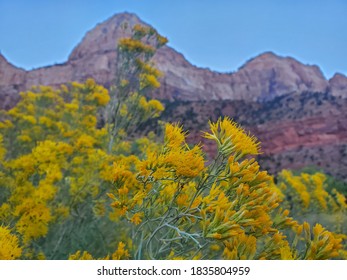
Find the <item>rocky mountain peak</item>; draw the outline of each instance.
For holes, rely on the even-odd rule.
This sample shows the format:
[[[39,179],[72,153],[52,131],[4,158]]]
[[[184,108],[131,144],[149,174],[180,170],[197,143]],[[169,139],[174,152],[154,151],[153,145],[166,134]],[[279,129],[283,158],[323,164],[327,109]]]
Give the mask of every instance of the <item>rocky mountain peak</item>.
[[[220,73],[194,66],[175,50],[169,47],[164,47],[159,50],[154,59],[158,67],[165,75],[161,80],[162,86],[154,96],[161,99],[190,101],[197,100],[228,100],[265,101],[271,100],[277,97],[293,93],[312,92],[329,92],[334,95],[346,95],[346,80],[344,76],[338,75],[327,81],[318,67],[304,64],[290,57],[279,56],[272,52],[265,52],[248,61],[237,71],[231,74]],[[15,89],[24,90],[38,84],[57,86],[70,81],[83,81],[90,77],[94,78],[97,82],[106,86],[110,86],[116,74],[117,42],[120,38],[128,36],[133,25],[138,24],[149,26],[133,13],[120,13],[99,24],[87,33],[81,41],[74,49],[69,57],[68,61],[59,65],[44,67],[30,71],[19,69],[8,63],[4,57],[0,55],[0,96],[7,95],[9,87],[11,93],[18,98],[18,93],[15,93]]]
[[[16,84],[20,83],[20,79],[25,72],[25,70],[18,68],[10,63],[0,52],[0,85],[5,85],[10,84],[11,86],[14,82]]]
[[[104,53],[110,51],[115,51],[117,42],[120,38],[125,37],[130,35],[131,27],[137,24],[147,25],[138,18],[135,14],[129,13],[121,13],[113,16],[107,20],[99,24],[94,28],[88,32],[86,34],[82,40],[74,49],[70,55],[68,60],[74,60],[82,58],[97,53]]]
[[[1,54],[1,51],[0,53],[0,68],[11,68],[16,69],[20,71],[22,71],[20,70],[25,71],[21,69],[19,68],[18,68],[12,64],[6,59],[4,55]],[[2,76],[0,74],[0,80]]]
[[[336,96],[347,97],[347,77],[344,75],[340,73],[337,73],[329,80],[330,88],[331,86],[330,91]]]
[[[285,57],[279,56],[271,52],[266,52],[250,60],[244,65],[239,70],[236,74],[240,76],[240,78],[246,81],[249,88],[251,87],[258,88],[256,95],[261,100],[271,99],[275,96],[292,93],[298,93],[306,91],[317,92],[323,92],[327,91],[329,85],[318,66],[306,65],[290,57]]]

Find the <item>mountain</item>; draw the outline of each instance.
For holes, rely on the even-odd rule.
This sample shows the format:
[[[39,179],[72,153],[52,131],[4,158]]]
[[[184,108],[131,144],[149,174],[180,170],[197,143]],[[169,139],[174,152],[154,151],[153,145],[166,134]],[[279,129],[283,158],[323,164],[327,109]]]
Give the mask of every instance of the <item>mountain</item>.
[[[290,57],[281,57],[269,51],[249,60],[234,73],[220,73],[192,65],[179,53],[166,45],[158,51],[154,58],[156,65],[165,74],[161,81],[162,87],[152,95],[164,101],[167,108],[163,116],[164,120],[180,120],[191,132],[191,141],[197,140],[200,130],[206,128],[207,119],[214,119],[219,115],[229,115],[246,127],[262,141],[263,153],[259,158],[264,166],[275,172],[283,168],[298,168],[311,164],[319,166],[332,174],[347,180],[347,163],[346,159],[347,145],[347,77],[337,73],[329,81],[325,78],[318,66],[306,65]],[[130,27],[136,24],[148,25],[134,14],[122,13],[114,16],[90,30],[73,50],[65,63],[40,68],[28,71],[18,68],[11,64],[0,53],[0,108],[9,109],[19,100],[19,92],[38,84],[55,86],[72,81],[83,81],[91,76],[99,83],[109,88],[116,74],[116,61],[117,57],[116,44],[119,38],[128,36],[129,29],[124,29],[125,22]],[[207,147],[211,152],[213,147]]]
[[[154,59],[158,67],[165,75],[162,81],[162,86],[155,96],[165,100],[187,100],[191,101],[206,100],[235,100],[266,101],[290,93],[299,93],[307,91],[314,92],[329,92],[333,95],[346,97],[347,77],[340,74],[335,75],[331,80],[326,80],[317,66],[305,65],[290,57],[281,57],[270,52],[264,53],[250,60],[237,71],[230,74],[220,73],[193,66],[179,53],[169,47],[164,47],[159,50]],[[14,100],[18,100],[18,91],[28,89],[33,85],[39,84],[56,86],[71,81],[83,81],[89,77],[93,77],[97,82],[109,87],[116,73],[115,62],[117,58],[116,45],[119,38],[127,36],[129,31],[122,28],[125,22],[130,26],[137,24],[147,25],[139,19],[135,14],[123,13],[114,16],[104,22],[99,24],[85,35],[81,42],[75,47],[69,57],[67,62],[59,64],[27,71],[17,68],[6,61],[4,57],[0,55],[0,96],[11,96]],[[1,102],[1,107],[6,108],[12,106],[9,101],[5,103]]]

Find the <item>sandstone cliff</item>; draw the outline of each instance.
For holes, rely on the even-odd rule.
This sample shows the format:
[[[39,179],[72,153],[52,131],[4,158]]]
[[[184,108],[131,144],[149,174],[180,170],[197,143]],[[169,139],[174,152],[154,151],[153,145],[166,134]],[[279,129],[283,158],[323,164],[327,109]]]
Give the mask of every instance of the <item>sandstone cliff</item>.
[[[340,74],[335,75],[331,80],[326,80],[317,66],[305,65],[290,57],[281,57],[269,52],[260,55],[248,61],[238,71],[229,74],[216,72],[193,66],[179,53],[169,47],[164,47],[159,50],[154,59],[161,71],[165,74],[162,80],[162,87],[155,95],[161,99],[172,100],[233,100],[266,101],[289,93],[314,92],[329,92],[333,95],[347,97],[347,78]],[[89,77],[93,77],[97,82],[109,87],[116,74],[115,66],[117,57],[116,45],[119,38],[129,35],[129,29],[124,28],[125,23],[130,27],[136,24],[146,24],[133,14],[124,13],[116,15],[97,26],[86,34],[81,43],[76,46],[65,63],[27,71],[19,69],[7,62],[4,57],[0,57],[0,95],[4,101],[0,103],[0,108],[8,107],[18,99],[18,91],[28,89],[32,86],[40,84],[56,86],[72,81],[83,81]]]

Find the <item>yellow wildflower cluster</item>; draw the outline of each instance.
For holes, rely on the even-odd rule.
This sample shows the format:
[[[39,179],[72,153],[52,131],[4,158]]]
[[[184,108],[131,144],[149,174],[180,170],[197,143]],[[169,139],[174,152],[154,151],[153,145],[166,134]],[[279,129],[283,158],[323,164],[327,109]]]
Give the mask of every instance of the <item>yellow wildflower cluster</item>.
[[[328,191],[328,182],[326,177],[323,173],[317,172],[312,174],[306,173],[302,173],[298,175],[294,175],[292,171],[283,170],[278,177],[278,185],[284,197],[283,206],[291,209],[292,216],[299,221],[304,223],[297,230],[299,234],[304,230],[306,239],[313,239],[311,246],[304,258],[309,259],[322,259],[331,258],[339,256],[344,257],[346,250],[341,248],[341,241],[346,239],[347,227],[347,214],[346,216],[347,204],[346,197],[335,189]],[[310,226],[307,222],[314,226],[313,231],[315,238],[311,237]],[[333,231],[339,235],[328,232],[325,228]],[[323,237],[326,242],[317,240]]]
[[[148,75],[152,75],[156,77],[157,78],[162,76],[162,72],[161,72],[150,63],[146,63],[139,59],[138,60],[137,58],[136,63],[139,69],[141,69],[142,72],[148,74]]]
[[[312,230],[313,235],[313,239],[308,250],[306,254],[306,259],[328,259],[340,256],[339,255],[339,250],[342,249],[342,243],[343,237],[328,231],[320,224],[316,224]],[[306,235],[309,235],[310,233],[307,222],[304,225],[304,230]]]
[[[7,228],[3,226],[0,226],[0,260],[12,260],[17,259],[21,256],[22,252],[22,250],[19,245],[19,241],[17,236],[11,233],[11,231]]]
[[[163,104],[157,100],[153,100],[147,101],[146,96],[149,96],[152,90],[159,87],[160,83],[158,79],[161,75],[160,71],[155,68],[151,60],[156,50],[165,44],[163,38],[152,28],[139,25],[133,25],[131,29],[129,38],[121,38],[118,42],[118,52],[116,68],[117,68],[116,87],[113,88],[113,95],[108,106],[107,112],[105,115],[105,120],[108,125],[109,144],[108,153],[115,152],[113,149],[119,145],[121,140],[134,133],[134,130],[151,118],[158,117],[164,109]],[[129,25],[123,26],[126,30]]]
[[[163,104],[159,101],[155,99],[154,99],[147,101],[145,97],[142,96],[139,101],[139,106],[148,114],[149,114],[153,117],[158,117],[163,110],[164,112],[164,108]]]
[[[99,260],[124,260],[129,259],[129,253],[127,249],[125,249],[125,245],[123,242],[119,242],[118,246],[115,252],[113,254],[112,252],[111,258],[108,254],[106,257],[98,258],[96,259]],[[96,260],[88,251],[84,251],[82,252],[79,250],[74,253],[75,254],[70,254],[68,259],[71,260]]]
[[[306,212],[314,212],[318,213],[320,212],[329,213],[343,211],[346,209],[347,205],[343,195],[334,189],[330,195],[325,188],[327,188],[326,177],[324,174],[317,172],[313,174],[303,173],[299,175],[294,175],[290,170],[283,170],[280,174],[279,178],[281,191],[287,196],[291,196],[292,202],[288,207],[290,207],[295,211],[300,211],[303,209],[297,205],[302,205]]]
[[[281,190],[275,186],[271,177],[265,171],[261,171],[255,159],[243,158],[251,153],[259,153],[257,140],[249,136],[228,118],[217,122],[222,128],[221,132],[216,130],[217,124],[211,123],[211,132],[203,134],[221,144],[216,159],[206,166],[200,146],[188,147],[185,140],[186,134],[180,125],[166,124],[165,129],[164,144],[161,150],[145,150],[146,156],[141,160],[131,157],[126,158],[127,164],[118,165],[114,182],[117,191],[109,194],[116,213],[123,216],[131,223],[139,228],[132,237],[133,242],[139,242],[146,247],[138,248],[134,254],[134,258],[193,259],[203,255],[213,258],[240,259],[305,259],[304,251],[298,251],[303,245],[296,240],[289,240],[287,234],[294,235],[298,231],[299,223],[289,216],[289,211],[279,207],[285,197]],[[330,258],[340,255],[342,238],[333,239],[332,233],[327,231],[334,246],[327,247],[325,257]],[[252,150],[237,144],[239,138],[253,144]],[[226,138],[233,139],[235,144],[230,144],[230,149],[225,149]],[[184,250],[180,244],[187,244]],[[312,238],[306,235],[305,240]],[[314,180],[319,180],[318,175]],[[238,136],[234,137],[235,132]]]
[[[135,24],[132,29],[133,33],[135,39],[139,40],[147,37],[148,38],[155,37],[156,44],[155,45],[156,48],[159,48],[164,45],[168,42],[167,38],[164,37],[157,33],[156,30],[151,27],[147,27],[139,24]]]
[[[160,83],[157,79],[155,75],[147,74],[146,75],[145,73],[140,75],[140,89],[144,89],[148,87],[154,88],[158,88],[160,87]]]
[[[237,159],[245,155],[255,155],[259,154],[259,143],[255,137],[246,134],[244,130],[236,123],[227,117],[222,118],[224,119],[220,118],[216,123],[209,122],[211,131],[210,133],[205,132],[204,137],[216,141],[219,150],[222,154],[227,155],[234,153],[234,155]]]
[[[0,129],[0,154],[1,158],[0,171],[0,187],[2,194],[0,198],[0,211],[1,223],[12,228],[17,232],[24,253],[22,257],[36,256],[38,258],[42,250],[49,250],[36,244],[42,237],[52,241],[60,235],[65,244],[70,237],[66,236],[67,227],[74,224],[82,214],[80,210],[87,206],[92,210],[100,205],[99,193],[105,193],[105,185],[100,185],[102,178],[102,170],[112,162],[112,156],[104,152],[107,141],[107,128],[98,129],[96,117],[101,107],[109,100],[108,91],[90,79],[85,84],[73,83],[56,90],[49,87],[36,87],[31,91],[21,94],[22,99],[15,107],[6,113]],[[61,248],[57,248],[50,257],[67,253],[59,252]],[[84,214],[91,217],[95,214],[91,211]],[[19,143],[13,145],[13,139]],[[49,230],[54,227],[54,233]]]
[[[137,40],[130,38],[121,38],[119,41],[119,47],[122,51],[127,52],[133,53],[133,52],[137,53],[154,54],[155,50],[152,46],[145,44]]]

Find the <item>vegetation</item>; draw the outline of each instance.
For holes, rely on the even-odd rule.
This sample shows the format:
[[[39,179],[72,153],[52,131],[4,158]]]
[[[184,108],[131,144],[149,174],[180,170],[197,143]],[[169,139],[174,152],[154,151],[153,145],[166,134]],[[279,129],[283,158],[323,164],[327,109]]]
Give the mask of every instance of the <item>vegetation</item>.
[[[216,143],[218,153],[213,159],[206,159],[201,144],[189,145],[186,141],[187,134],[181,124],[161,124],[163,135],[151,132],[145,137],[138,138],[134,133],[141,123],[160,114],[165,108],[158,100],[147,100],[146,93],[160,86],[158,79],[160,72],[149,62],[156,50],[167,42],[153,29],[135,25],[131,37],[119,41],[118,75],[115,86],[110,92],[90,79],[82,84],[74,82],[57,89],[41,86],[24,93],[20,102],[11,111],[3,112],[0,133],[0,259],[233,259],[321,259],[346,258],[344,228],[347,206],[343,196],[334,190],[329,194],[325,189],[325,176],[320,174],[294,176],[290,171],[283,171],[277,183],[260,167],[253,157],[259,153],[259,142],[228,117],[223,117],[209,124],[210,129],[201,136]],[[324,220],[301,219],[301,214],[317,213],[330,215],[334,219]]]

